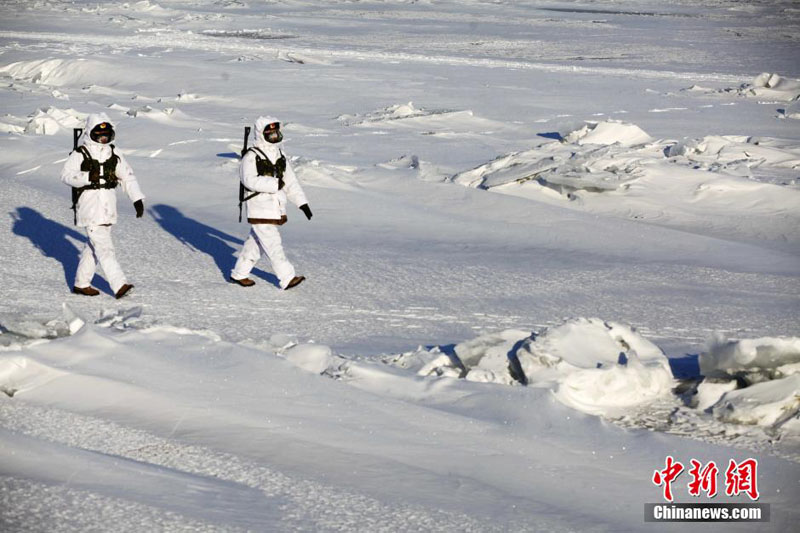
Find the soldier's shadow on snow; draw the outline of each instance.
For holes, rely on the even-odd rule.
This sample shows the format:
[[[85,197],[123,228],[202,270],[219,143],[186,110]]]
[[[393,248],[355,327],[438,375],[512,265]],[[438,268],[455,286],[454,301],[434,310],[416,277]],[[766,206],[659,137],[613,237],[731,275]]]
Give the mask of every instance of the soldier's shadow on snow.
[[[223,278],[227,281],[236,260],[235,254],[241,247],[244,241],[231,235],[186,216],[173,206],[162,204],[158,204],[151,207],[150,211],[157,223],[180,242],[196,250],[212,257]],[[254,268],[252,274],[279,288],[279,281],[276,275]]]
[[[27,238],[46,257],[55,259],[62,264],[66,285],[71,288],[75,277],[81,251],[70,239],[83,243],[88,240],[83,234],[72,228],[47,218],[34,209],[27,207],[18,207],[15,212],[10,213],[13,222],[12,233]],[[109,294],[114,294],[104,279],[95,285],[98,289]]]

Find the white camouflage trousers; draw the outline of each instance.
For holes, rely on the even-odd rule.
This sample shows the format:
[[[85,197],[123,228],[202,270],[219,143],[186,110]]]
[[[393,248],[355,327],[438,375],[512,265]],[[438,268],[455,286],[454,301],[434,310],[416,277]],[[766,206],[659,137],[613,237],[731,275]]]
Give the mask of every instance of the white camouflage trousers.
[[[86,230],[89,240],[86,244],[81,254],[74,285],[79,288],[89,287],[96,271],[98,261],[111,288],[115,294],[127,281],[121,268],[116,259],[114,247],[111,236],[111,226],[87,226]]]
[[[281,237],[277,226],[268,224],[253,224],[250,233],[241,250],[234,268],[231,273],[231,278],[239,280],[247,278],[256,263],[262,255],[268,258],[276,275],[279,280],[280,286],[283,290],[295,276],[295,269],[286,257],[282,245]]]

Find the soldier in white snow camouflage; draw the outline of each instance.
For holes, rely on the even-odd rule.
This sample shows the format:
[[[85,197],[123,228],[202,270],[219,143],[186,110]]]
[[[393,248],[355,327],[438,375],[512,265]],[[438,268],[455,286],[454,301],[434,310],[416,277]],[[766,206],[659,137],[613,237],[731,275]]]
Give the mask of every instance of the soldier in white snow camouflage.
[[[104,113],[89,115],[82,135],[75,150],[68,157],[61,174],[61,181],[73,188],[73,207],[76,211],[75,222],[79,227],[85,227],[89,239],[81,255],[73,287],[73,293],[89,296],[96,296],[100,292],[91,286],[98,261],[116,298],[122,298],[133,286],[127,280],[115,256],[114,246],[111,237],[111,226],[117,222],[116,187],[120,186],[134,204],[137,218],[142,217],[144,210],[143,201],[144,197],[133,172],[123,155],[117,152],[112,142],[115,136],[114,127],[110,120]]]
[[[248,288],[256,283],[247,276],[262,255],[269,259],[282,289],[289,289],[301,283],[305,278],[296,275],[294,267],[285,256],[278,227],[287,221],[286,208],[287,201],[294,202],[310,221],[312,214],[303,190],[282,148],[282,135],[278,118],[261,116],[257,119],[251,134],[251,147],[244,152],[240,165],[239,174],[242,187],[240,198],[246,206],[248,223],[252,224],[250,234],[244,244],[230,278],[232,282]]]

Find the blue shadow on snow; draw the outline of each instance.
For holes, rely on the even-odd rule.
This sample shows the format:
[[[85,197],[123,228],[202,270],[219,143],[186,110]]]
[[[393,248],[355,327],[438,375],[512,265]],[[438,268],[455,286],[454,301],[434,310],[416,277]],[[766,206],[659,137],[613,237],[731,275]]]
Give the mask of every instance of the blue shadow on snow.
[[[238,238],[186,216],[173,206],[162,204],[157,204],[148,209],[153,217],[160,226],[183,244],[212,257],[223,278],[227,281],[236,260],[234,254],[242,245],[244,241]],[[279,282],[276,276],[256,268],[251,273],[279,288]],[[236,248],[230,244],[234,244]]]
[[[701,377],[699,363],[699,354],[687,354],[686,356],[682,357],[668,359],[673,375],[676,379],[698,379]]]
[[[538,136],[550,139],[558,140],[559,141],[563,140],[563,137],[557,132],[546,132],[542,133],[537,133]]]
[[[61,263],[64,273],[65,281],[70,290],[73,284],[81,251],[68,238],[74,239],[82,243],[86,243],[87,239],[83,234],[76,230],[46,217],[34,209],[27,207],[18,207],[15,212],[9,213],[13,221],[12,232],[16,235],[29,239],[34,246],[46,257],[54,259]],[[102,282],[93,285],[105,293],[113,294],[110,287],[103,279]]]

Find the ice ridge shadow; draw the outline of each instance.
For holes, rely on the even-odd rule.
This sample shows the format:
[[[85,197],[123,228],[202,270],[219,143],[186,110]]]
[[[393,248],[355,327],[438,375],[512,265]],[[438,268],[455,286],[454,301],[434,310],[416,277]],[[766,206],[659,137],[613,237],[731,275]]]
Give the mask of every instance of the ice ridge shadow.
[[[240,239],[185,215],[175,207],[163,204],[155,204],[150,210],[153,217],[160,226],[183,244],[208,255],[213,259],[223,278],[227,281],[236,259],[234,254],[244,241]],[[274,275],[255,268],[252,274],[280,288],[278,277]]]
[[[700,372],[699,359],[699,354],[687,354],[686,356],[682,357],[668,359],[673,376],[675,378],[679,380],[698,380],[702,377]]]
[[[46,217],[34,209],[25,206],[16,208],[10,215],[13,221],[12,232],[16,235],[27,238],[45,257],[55,259],[61,263],[66,284],[71,288],[76,274],[80,253],[80,249],[69,239],[74,239],[81,243],[87,242],[87,238],[78,231]],[[102,280],[94,285],[100,290],[109,294],[114,294],[106,280]]]
[[[537,133],[537,136],[541,137],[555,140],[562,141],[564,140],[562,136],[559,132],[543,132],[541,133]]]

